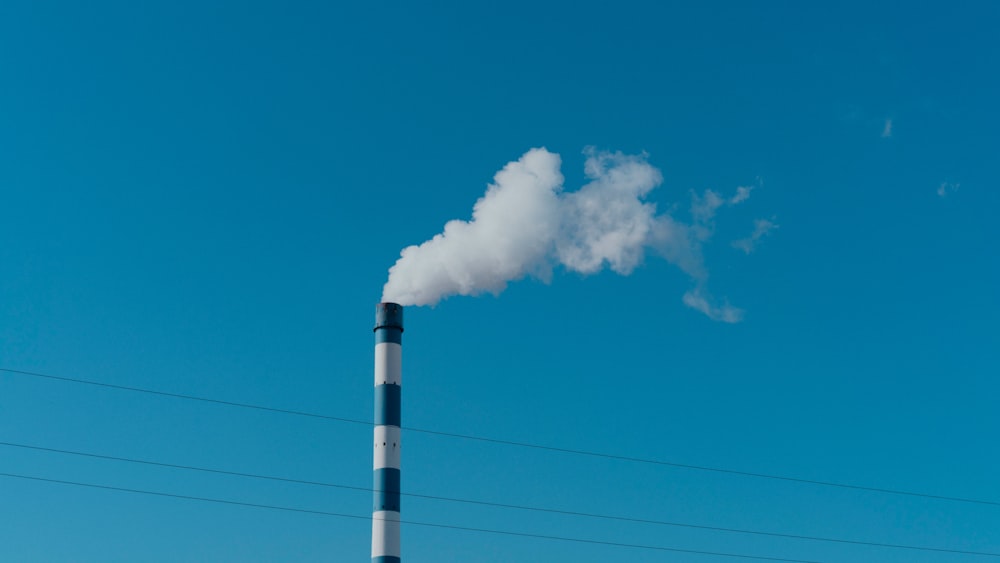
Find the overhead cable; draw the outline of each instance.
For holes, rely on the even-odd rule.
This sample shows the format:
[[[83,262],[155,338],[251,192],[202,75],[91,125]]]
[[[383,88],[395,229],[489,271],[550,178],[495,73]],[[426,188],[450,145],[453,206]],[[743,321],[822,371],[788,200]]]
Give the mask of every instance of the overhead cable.
[[[823,563],[818,561],[726,552],[720,552],[597,540],[521,532],[413,521],[399,520],[401,524],[407,525],[466,531],[547,540],[657,551],[704,555],[722,557],[793,563]],[[13,473],[0,472],[0,476],[4,477],[122,492],[247,507],[370,521],[373,517],[325,511],[246,502],[162,492],[40,477]]]
[[[854,490],[972,504],[1000,506],[1000,502],[996,501],[909,491],[787,476],[660,460],[585,450],[550,446],[525,442],[405,426],[403,430],[431,435],[554,452],[637,463],[741,476]],[[221,405],[369,426],[373,426],[374,422],[308,412],[203,397],[107,383],[84,379],[59,376],[5,368],[0,368],[1,372],[141,393]]]
[[[424,494],[401,492],[403,496],[439,501],[450,502],[545,513],[655,525],[782,538],[876,547],[995,557],[1000,557],[1000,553],[974,551],[845,539],[743,529],[602,514],[532,506],[519,505],[478,500],[456,498]],[[84,452],[0,441],[0,446],[4,446],[107,460],[240,477],[357,491],[369,493],[374,492],[372,488],[316,481],[289,478],[178,464]]]

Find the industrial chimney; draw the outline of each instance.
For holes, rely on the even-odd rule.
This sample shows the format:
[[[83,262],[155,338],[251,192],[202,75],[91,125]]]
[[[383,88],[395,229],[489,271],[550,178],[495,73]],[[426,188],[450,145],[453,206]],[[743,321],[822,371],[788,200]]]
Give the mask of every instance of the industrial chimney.
[[[400,537],[400,473],[401,423],[401,337],[403,330],[403,307],[395,303],[378,303],[376,310],[375,338],[374,437],[372,542],[371,563],[397,563],[401,562]]]

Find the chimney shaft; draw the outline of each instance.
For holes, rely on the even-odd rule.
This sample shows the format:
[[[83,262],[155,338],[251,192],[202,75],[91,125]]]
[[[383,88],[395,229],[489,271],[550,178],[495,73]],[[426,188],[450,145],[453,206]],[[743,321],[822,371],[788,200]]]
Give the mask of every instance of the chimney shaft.
[[[374,436],[372,544],[371,563],[397,563],[401,562],[400,539],[400,474],[401,422],[401,337],[403,330],[403,307],[395,303],[378,303],[376,310],[375,339]]]

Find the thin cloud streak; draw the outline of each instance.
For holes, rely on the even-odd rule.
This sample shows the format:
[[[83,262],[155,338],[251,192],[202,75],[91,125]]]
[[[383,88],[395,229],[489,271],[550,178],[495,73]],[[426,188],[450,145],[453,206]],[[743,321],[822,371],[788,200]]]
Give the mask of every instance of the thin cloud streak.
[[[742,250],[747,254],[751,254],[756,247],[760,239],[779,227],[778,225],[771,220],[765,219],[757,219],[755,222],[755,228],[749,237],[733,241],[731,245],[735,248]]]
[[[727,301],[720,305],[714,305],[699,286],[685,293],[683,297],[684,304],[696,310],[700,311],[710,318],[717,321],[733,324],[742,321],[745,312],[741,309],[731,306]]]
[[[950,193],[957,192],[961,184],[946,182],[942,182],[937,189],[936,192],[938,196],[944,198]]]

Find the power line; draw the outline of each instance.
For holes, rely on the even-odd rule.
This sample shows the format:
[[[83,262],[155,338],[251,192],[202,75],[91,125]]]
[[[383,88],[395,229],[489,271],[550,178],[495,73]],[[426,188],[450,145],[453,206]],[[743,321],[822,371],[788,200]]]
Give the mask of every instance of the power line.
[[[931,547],[843,539],[732,528],[592,513],[458,498],[413,493],[401,492],[405,496],[433,500],[537,512],[646,524],[773,537],[885,548],[889,548],[979,556],[1000,557],[1000,553],[983,552]],[[100,459],[233,476],[366,492],[375,492],[371,488],[316,481],[304,480],[233,471],[114,456],[0,441],[0,446],[4,446]]]
[[[793,563],[823,563],[818,561],[723,552],[719,552],[596,540],[520,532],[413,521],[399,520],[401,524],[530,538],[556,541],[580,543],[595,545],[714,556]],[[369,521],[374,517],[280,506],[170,493],[87,483],[0,472],[0,476],[20,479],[130,493],[255,508],[363,520]]]
[[[208,398],[191,395],[167,392],[131,386],[127,386],[77,378],[73,378],[5,368],[0,368],[0,372],[4,372],[65,382],[69,382],[120,390],[201,402],[213,404],[307,417],[369,426],[373,426],[373,422],[307,412],[303,411],[277,408],[238,402]]]
[[[981,505],[1000,506],[1000,502],[978,499],[916,492],[786,476],[659,460],[576,449],[556,447],[517,441],[485,437],[405,426],[403,430],[431,435],[454,438],[575,455],[661,466],[765,479],[896,495]],[[284,409],[244,403],[107,383],[84,379],[65,377],[5,368],[0,368],[2,372],[121,390],[242,408],[370,426],[374,422],[296,410]]]

